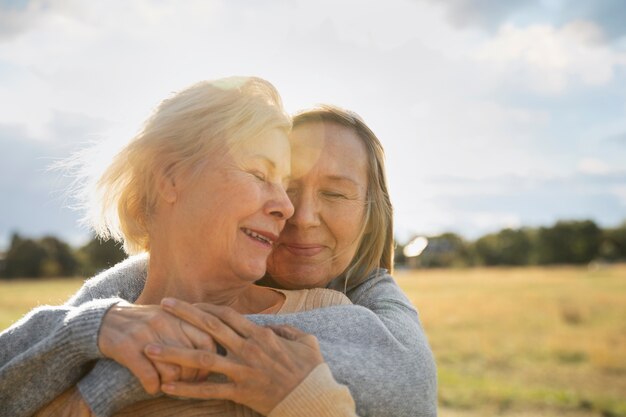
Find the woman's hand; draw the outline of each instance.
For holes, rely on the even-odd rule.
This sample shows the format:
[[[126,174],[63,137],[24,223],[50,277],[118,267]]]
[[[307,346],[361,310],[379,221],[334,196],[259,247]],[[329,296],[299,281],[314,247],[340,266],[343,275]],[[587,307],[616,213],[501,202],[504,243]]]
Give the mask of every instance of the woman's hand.
[[[197,382],[173,382],[162,385],[161,390],[167,394],[183,397],[206,399],[227,399],[247,406],[262,414],[266,415],[300,384],[315,367],[324,362],[316,338],[290,326],[277,326],[270,328],[258,326],[228,307],[205,304],[191,305],[180,300],[164,299],[162,306],[165,310],[210,334],[214,340],[226,349],[226,356],[206,351],[163,345],[150,345],[146,350],[146,354],[154,360],[224,374],[229,380],[224,383],[207,381]]]
[[[105,316],[98,337],[98,345],[103,355],[114,360],[129,369],[140,381],[147,393],[154,394],[159,393],[160,384],[178,380],[191,381],[198,379],[205,379],[209,372],[162,362],[153,362],[144,355],[146,345],[156,343],[167,346],[204,349],[215,352],[215,344],[209,335],[190,324],[164,311],[158,306],[143,306],[128,304],[119,304],[110,309]]]

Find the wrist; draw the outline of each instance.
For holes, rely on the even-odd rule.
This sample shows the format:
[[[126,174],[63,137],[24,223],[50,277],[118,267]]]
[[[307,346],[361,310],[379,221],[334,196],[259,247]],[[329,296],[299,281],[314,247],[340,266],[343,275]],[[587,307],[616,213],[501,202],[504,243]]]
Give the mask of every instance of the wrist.
[[[323,363],[312,370],[310,374],[269,413],[266,417],[288,417],[306,415],[321,417],[331,417],[339,415],[355,415],[355,403],[347,387],[336,382],[327,364]]]
[[[72,354],[85,360],[93,360],[102,358],[103,354],[100,349],[98,341],[101,327],[105,316],[111,307],[117,304],[121,300],[112,298],[95,300],[82,304],[75,310],[69,313],[65,319],[64,327],[69,332],[71,336],[67,338],[67,348]]]

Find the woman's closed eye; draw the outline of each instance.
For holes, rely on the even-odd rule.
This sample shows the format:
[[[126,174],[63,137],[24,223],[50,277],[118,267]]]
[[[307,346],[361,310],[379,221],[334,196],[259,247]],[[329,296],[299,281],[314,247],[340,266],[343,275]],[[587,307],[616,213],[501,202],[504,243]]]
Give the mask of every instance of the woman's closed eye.
[[[265,182],[267,179],[267,177],[265,173],[261,171],[255,170],[248,172],[259,180]]]
[[[284,179],[271,172],[267,173],[264,171],[257,170],[253,170],[248,172],[258,180],[269,185],[274,185],[283,189],[286,190],[289,180],[282,180]]]
[[[348,195],[345,193],[337,191],[333,191],[327,190],[325,191],[321,191],[321,195],[325,197],[326,198],[336,200],[347,199],[345,200],[349,199]]]

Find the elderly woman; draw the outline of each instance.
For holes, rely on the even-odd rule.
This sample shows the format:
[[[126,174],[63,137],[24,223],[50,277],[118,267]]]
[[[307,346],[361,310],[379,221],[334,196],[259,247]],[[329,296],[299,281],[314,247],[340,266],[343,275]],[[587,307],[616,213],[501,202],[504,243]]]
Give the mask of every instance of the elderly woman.
[[[277,242],[270,264],[273,282],[289,289],[327,285],[346,290],[353,301],[366,307],[351,306],[335,307],[284,316],[248,316],[258,324],[290,323],[318,336],[323,353],[337,379],[350,387],[362,415],[436,415],[436,386],[432,358],[414,309],[381,267],[392,268],[391,207],[387,198],[381,149],[377,139],[357,117],[338,109],[326,108],[296,116],[293,133],[293,176],[289,193],[297,210]],[[141,387],[125,368],[112,361],[102,361],[79,385],[86,400],[100,416],[143,397]],[[204,311],[177,301],[168,310],[204,329],[222,344],[231,346],[231,355],[245,362],[245,352],[236,352],[237,338],[244,334],[262,347],[264,342],[251,330],[257,327],[232,311],[208,306]],[[146,259],[132,259],[87,284],[83,291],[97,291],[104,286],[118,287],[118,296],[131,300],[141,289],[146,268]],[[228,398],[251,406],[250,399],[260,392],[253,384],[229,384],[229,392],[212,389],[207,396],[207,382],[170,382],[163,385],[163,390],[175,395],[202,398]],[[165,344],[151,344],[145,353],[157,364],[170,362],[211,371],[219,371],[214,362],[208,368],[197,351],[174,348]],[[119,356],[118,361],[130,368],[146,387],[150,387],[150,373]],[[69,379],[76,378],[72,363],[62,364],[55,363],[51,366]],[[294,404],[318,408],[320,403],[309,395],[303,395]],[[72,319],[88,315],[83,305],[80,311],[65,310],[66,323],[73,324]],[[267,367],[264,373],[248,373],[248,382],[257,379],[269,380]],[[219,325],[205,328],[207,310]],[[75,355],[71,356],[74,363],[85,360],[84,355]],[[302,338],[286,332],[281,333],[288,338]],[[293,390],[284,404],[296,397]],[[105,316],[105,325],[113,313],[114,309]],[[229,332],[225,324],[237,331]]]
[[[294,300],[322,301],[319,306],[328,304],[326,298],[269,289],[253,283],[265,274],[267,258],[286,221],[293,213],[293,207],[285,192],[286,180],[290,172],[290,149],[287,133],[291,124],[280,103],[280,98],[272,86],[263,80],[251,78],[199,83],[163,102],[141,132],[115,158],[97,184],[96,231],[122,238],[129,253],[149,252],[145,281],[140,292],[125,299],[139,305],[158,305],[164,297],[229,306],[240,313],[293,312]],[[266,415],[323,360],[314,344],[302,355],[288,346],[299,344],[269,333],[266,340],[278,343],[272,353],[296,359],[304,368],[273,393],[248,404],[256,410]],[[124,308],[135,314],[151,314],[149,309],[121,305],[108,314],[98,336],[98,346],[103,355],[126,363],[139,357],[127,343],[116,343],[119,332],[128,332],[134,323],[125,322]],[[154,323],[157,334],[146,341],[171,343],[175,346],[202,347],[211,351],[213,339],[173,318],[168,322]],[[106,286],[79,296],[76,305],[94,298],[116,296],[120,289]],[[16,340],[7,339],[3,346],[19,366],[21,350]],[[81,395],[75,390],[62,399],[68,405]],[[8,331],[23,330],[34,322],[28,320]],[[334,293],[330,304],[344,301],[340,293]],[[41,336],[32,330],[29,335],[33,340]],[[72,412],[80,410],[80,401],[76,405]],[[31,344],[30,349],[37,351],[39,347]],[[168,316],[155,307],[160,316]]]

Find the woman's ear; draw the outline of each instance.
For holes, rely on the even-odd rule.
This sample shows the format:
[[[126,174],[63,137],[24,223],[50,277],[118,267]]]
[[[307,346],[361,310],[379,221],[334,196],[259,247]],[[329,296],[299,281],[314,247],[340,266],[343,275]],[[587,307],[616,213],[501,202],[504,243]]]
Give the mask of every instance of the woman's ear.
[[[168,203],[173,204],[177,200],[178,194],[178,189],[176,185],[176,179],[174,174],[171,169],[164,169],[159,173],[158,184],[157,183],[159,195],[164,200]]]

